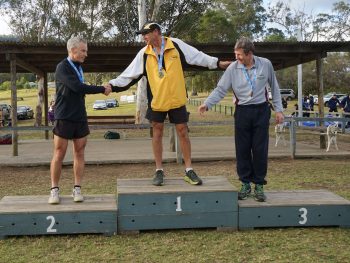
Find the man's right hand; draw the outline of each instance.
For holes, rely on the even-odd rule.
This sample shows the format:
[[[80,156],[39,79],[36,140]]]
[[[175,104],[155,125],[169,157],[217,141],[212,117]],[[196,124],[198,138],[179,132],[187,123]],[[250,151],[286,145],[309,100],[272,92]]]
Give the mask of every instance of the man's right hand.
[[[204,114],[208,109],[208,107],[204,104],[203,104],[198,107],[198,111],[202,117]]]

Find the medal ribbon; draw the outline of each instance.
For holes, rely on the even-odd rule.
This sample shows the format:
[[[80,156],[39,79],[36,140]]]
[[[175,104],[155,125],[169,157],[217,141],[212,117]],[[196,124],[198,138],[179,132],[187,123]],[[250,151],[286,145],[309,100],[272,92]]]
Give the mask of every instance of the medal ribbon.
[[[67,57],[67,59],[70,64],[75,71],[81,83],[84,83],[84,79],[82,67],[80,65],[79,68],[79,72],[77,68],[69,57]]]
[[[249,77],[247,68],[246,68],[244,64],[243,67],[244,65],[243,71],[246,78],[251,87],[252,91],[252,95],[254,92],[256,87],[255,86],[257,76],[256,73],[256,68],[253,69],[253,74],[252,79]]]
[[[159,55],[159,57],[157,54],[158,67],[159,75],[163,74],[162,73],[163,63],[164,54],[165,42],[164,37],[162,37],[161,49]],[[153,52],[154,51],[156,55],[157,53],[156,48],[153,48]]]

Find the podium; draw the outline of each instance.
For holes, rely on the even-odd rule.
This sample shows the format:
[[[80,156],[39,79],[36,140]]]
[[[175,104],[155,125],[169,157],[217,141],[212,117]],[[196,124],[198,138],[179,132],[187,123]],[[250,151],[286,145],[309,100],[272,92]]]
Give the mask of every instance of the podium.
[[[301,190],[297,191],[266,191],[267,198],[266,202],[257,202],[251,198],[245,200],[239,201],[239,229],[248,229],[266,227],[297,227],[320,226],[329,226],[350,227],[350,201],[347,200],[331,192],[324,190]]]
[[[191,185],[187,183],[181,178],[166,178],[163,186],[153,186],[150,179],[120,179],[117,181],[118,201],[118,230],[122,232],[131,231],[166,229],[205,228],[230,229],[237,229],[238,225],[238,214],[237,191],[226,178],[217,176],[218,177],[202,177],[203,185],[197,186]]]
[[[6,196],[0,200],[0,239],[10,236],[31,235],[51,235],[97,233],[107,235],[112,235],[118,232],[125,233],[134,233],[145,230],[204,228],[215,228],[219,230],[241,230],[272,227],[293,227],[332,226],[350,228],[350,201],[326,190],[270,191],[266,191],[267,202],[257,202],[252,197],[238,202],[238,192],[226,177],[216,176],[214,177],[203,177],[203,185],[197,186],[190,185],[181,178],[166,178],[164,186],[153,186],[150,179],[118,179],[117,184],[117,195],[86,195],[84,202],[75,203],[71,196],[62,196],[60,205],[51,205],[47,203],[48,196]]]
[[[61,196],[61,204],[55,205],[47,204],[48,196],[6,196],[0,200],[0,238],[5,238],[6,236],[21,235],[46,235],[69,234],[94,233],[101,233],[107,235],[112,235],[117,232],[117,207],[114,195],[93,195],[86,196],[84,202],[75,204],[71,196]]]

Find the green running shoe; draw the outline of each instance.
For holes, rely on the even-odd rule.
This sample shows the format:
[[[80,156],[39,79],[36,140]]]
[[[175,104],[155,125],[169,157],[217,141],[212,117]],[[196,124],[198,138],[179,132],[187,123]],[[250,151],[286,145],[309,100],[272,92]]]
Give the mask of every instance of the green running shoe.
[[[251,188],[250,183],[243,183],[240,190],[238,194],[238,198],[239,200],[243,200],[247,199],[250,195],[251,191]]]
[[[254,195],[254,199],[259,202],[265,202],[266,200],[266,195],[264,194],[263,185],[259,184],[256,184],[255,186]]]
[[[202,183],[202,181],[197,175],[194,171],[195,170],[188,170],[190,171],[186,172],[184,179],[187,182],[193,185],[201,185]]]

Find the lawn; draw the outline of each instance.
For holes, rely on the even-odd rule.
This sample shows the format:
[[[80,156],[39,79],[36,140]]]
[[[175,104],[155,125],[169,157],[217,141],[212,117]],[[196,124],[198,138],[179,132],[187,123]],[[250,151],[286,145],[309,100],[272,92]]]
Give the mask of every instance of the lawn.
[[[207,229],[156,231],[146,231],[134,236],[119,236],[107,237],[100,235],[80,235],[13,237],[0,241],[0,262],[8,263],[27,262],[134,262],[280,262],[348,262],[350,257],[350,229],[321,228],[296,228],[258,229],[251,231],[240,231],[228,233]],[[267,190],[322,189],[327,189],[345,198],[350,199],[350,163],[346,158],[328,159],[270,160],[269,165]],[[83,188],[84,194],[116,194],[116,182],[118,178],[150,178],[154,171],[154,164],[116,164],[114,165],[90,165],[86,167]],[[0,174],[0,198],[7,195],[48,195],[49,181],[49,167],[28,167],[18,168],[2,167]],[[201,162],[193,165],[201,176],[227,176],[236,188],[240,185],[235,172],[235,162]],[[226,126],[190,126],[190,136],[233,136],[233,125]],[[123,104],[118,108],[101,111],[92,111],[93,100],[106,98],[102,95],[88,95],[86,101],[88,114],[111,115],[134,114],[135,104]],[[232,117],[210,111],[203,117],[198,114],[196,106],[188,105],[191,122],[232,121]],[[70,194],[72,183],[72,167],[63,167],[61,183],[62,194]],[[24,98],[17,105],[29,105],[34,107],[36,103],[36,90],[23,91],[18,91],[18,96]],[[176,164],[170,163],[165,165],[167,176],[181,176],[184,168]],[[129,137],[139,137],[148,136],[148,130],[126,131]],[[21,139],[38,138],[38,133],[21,133]],[[0,101],[8,102],[9,93],[0,92]],[[92,131],[91,138],[100,138],[105,131]],[[18,122],[22,125],[33,125],[33,120]],[[232,98],[228,97],[225,104],[232,105]],[[313,135],[316,142],[320,137]],[[117,94],[118,101],[121,94]],[[270,132],[273,134],[273,125]],[[290,108],[294,103],[289,103]]]
[[[33,262],[152,262],[294,262],[348,262],[350,255],[350,229],[313,227],[315,228],[282,228],[258,229],[250,231],[224,232],[218,232],[214,229],[206,229],[155,231],[146,231],[134,236],[120,235],[109,237],[101,235],[74,235],[52,236],[12,237],[0,241],[0,262],[8,263]],[[267,190],[322,189],[326,189],[350,200],[350,164],[347,159],[307,160],[273,160],[269,162]],[[121,178],[150,178],[154,170],[154,164],[116,164],[114,165],[90,165],[86,167],[83,191],[87,194],[116,194],[116,179]],[[23,168],[1,168],[0,179],[0,197],[7,195],[47,195],[49,184],[49,167],[25,167]],[[201,176],[227,176],[235,187],[240,187],[235,172],[235,162],[205,162],[195,163],[194,167]],[[72,167],[64,167],[61,182],[62,194],[69,194],[72,183]],[[165,170],[168,176],[181,176],[183,168],[176,163],[165,164]]]

